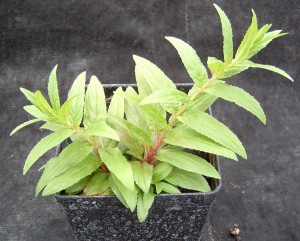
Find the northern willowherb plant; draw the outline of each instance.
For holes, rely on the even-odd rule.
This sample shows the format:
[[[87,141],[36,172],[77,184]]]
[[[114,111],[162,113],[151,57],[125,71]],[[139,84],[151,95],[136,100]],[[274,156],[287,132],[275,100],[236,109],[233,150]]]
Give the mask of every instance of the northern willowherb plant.
[[[29,154],[24,167],[24,174],[44,153],[68,139],[70,143],[58,156],[51,159],[40,169],[43,173],[36,187],[36,196],[43,190],[43,196],[60,192],[67,195],[116,195],[122,203],[132,211],[137,210],[139,221],[144,221],[154,200],[154,194],[165,193],[177,194],[184,190],[207,192],[211,190],[205,177],[221,178],[219,174],[211,164],[202,158],[187,151],[192,149],[214,154],[237,160],[236,153],[246,159],[246,151],[237,136],[227,127],[206,112],[218,97],[239,105],[256,116],[265,124],[266,117],[259,103],[250,94],[239,88],[228,84],[223,80],[250,68],[261,68],[273,71],[291,80],[293,79],[285,72],[273,66],[253,63],[249,59],[265,47],[275,38],[286,35],[279,30],[268,32],[271,26],[267,24],[258,29],[257,19],[254,10],[251,24],[246,33],[234,56],[231,24],[224,12],[215,4],[222,23],[224,61],[209,56],[207,63],[211,73],[210,77],[194,49],[182,40],[172,37],[165,37],[176,49],[185,67],[195,84],[187,94],[176,89],[175,84],[155,65],[142,57],[134,56],[136,78],[138,93],[131,87],[117,89],[111,99],[108,108],[103,87],[96,77],[92,76],[86,92],[85,88],[86,76],[85,72],[78,76],[71,87],[67,101],[61,105],[58,90],[56,72],[57,66],[51,71],[48,87],[49,104],[40,91],[32,92],[22,88],[22,92],[31,103],[23,108],[35,118],[16,127],[11,134],[32,123],[43,121],[46,122],[39,128],[51,130],[52,133],[40,140]]]

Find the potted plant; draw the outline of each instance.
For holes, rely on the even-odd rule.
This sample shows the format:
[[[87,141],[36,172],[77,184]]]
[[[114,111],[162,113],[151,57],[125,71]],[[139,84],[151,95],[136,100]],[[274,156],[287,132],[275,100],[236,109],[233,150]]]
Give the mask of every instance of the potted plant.
[[[61,105],[56,75],[57,65],[52,71],[49,78],[48,89],[49,103],[40,91],[33,92],[20,88],[31,104],[23,108],[35,118],[15,128],[11,134],[28,125],[37,122],[45,122],[40,128],[52,131],[52,133],[40,140],[28,155],[24,168],[24,174],[47,151],[59,145],[57,156],[53,157],[39,169],[43,172],[36,188],[36,194],[48,195],[55,194],[58,202],[63,206],[78,240],[198,240],[203,225],[210,206],[220,186],[220,177],[216,155],[238,160],[236,154],[246,159],[247,155],[242,143],[231,130],[208,113],[209,107],[219,98],[235,103],[256,116],[265,124],[266,118],[262,108],[255,98],[240,88],[229,84],[224,80],[249,68],[259,68],[271,70],[293,81],[287,73],[274,66],[253,63],[250,59],[275,38],[286,35],[279,30],[269,31],[271,25],[267,24],[259,28],[254,10],[251,24],[235,54],[233,54],[232,28],[229,20],[223,11],[215,4],[222,23],[224,61],[209,56],[207,63],[210,72],[210,76],[193,48],[182,40],[172,37],[165,37],[176,49],[185,67],[194,83],[189,85],[175,84],[155,65],[142,57],[134,56],[137,85],[118,86],[103,86],[96,77],[92,76],[87,88],[85,71],[76,78],[69,92],[68,99]]]

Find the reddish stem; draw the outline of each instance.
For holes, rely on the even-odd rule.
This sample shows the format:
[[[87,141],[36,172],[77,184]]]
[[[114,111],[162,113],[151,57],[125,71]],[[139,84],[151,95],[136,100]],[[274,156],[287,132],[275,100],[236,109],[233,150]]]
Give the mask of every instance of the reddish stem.
[[[155,162],[155,157],[154,157],[156,153],[163,143],[163,140],[167,132],[165,129],[157,138],[155,143],[153,147],[148,151],[147,152],[146,156],[145,157],[145,161],[150,164],[153,164],[154,160]]]

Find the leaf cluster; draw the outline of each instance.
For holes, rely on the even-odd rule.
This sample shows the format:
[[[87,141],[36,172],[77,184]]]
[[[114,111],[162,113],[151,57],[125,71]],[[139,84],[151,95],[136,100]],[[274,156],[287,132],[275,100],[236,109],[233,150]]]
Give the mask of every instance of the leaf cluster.
[[[148,60],[138,56],[133,56],[135,63],[135,73],[138,91],[130,87],[117,89],[108,104],[102,84],[96,77],[92,76],[86,89],[86,72],[81,73],[75,80],[69,92],[68,98],[62,105],[60,99],[55,66],[49,77],[48,92],[49,102],[40,91],[32,92],[23,88],[21,90],[31,104],[23,108],[34,118],[22,124],[13,130],[12,134],[24,127],[35,122],[44,122],[40,128],[50,130],[50,134],[39,141],[30,152],[25,162],[24,175],[44,153],[68,139],[72,142],[56,157],[52,158],[41,168],[42,174],[36,188],[36,194],[48,195],[62,192],[67,195],[116,195],[122,203],[132,211],[137,210],[138,217],[141,222],[145,220],[154,200],[154,195],[162,193],[175,194],[188,190],[207,192],[211,190],[206,178],[210,177],[219,179],[220,175],[208,161],[186,150],[195,150],[205,152],[237,160],[237,155],[247,159],[246,152],[239,138],[225,125],[207,113],[207,109],[219,98],[232,102],[248,111],[266,124],[266,118],[264,112],[257,100],[241,88],[228,84],[223,80],[250,68],[261,68],[273,71],[293,80],[287,73],[273,66],[253,63],[249,59],[265,47],[274,39],[283,35],[279,30],[268,32],[271,26],[269,23],[259,28],[254,10],[251,24],[246,33],[234,56],[231,24],[225,13],[215,5],[221,20],[224,42],[223,46],[224,62],[213,57],[208,57],[208,67],[211,73],[210,77],[195,50],[188,44],[178,38],[165,37],[177,51],[190,77],[195,84],[188,93],[180,92],[174,83],[154,64]]]

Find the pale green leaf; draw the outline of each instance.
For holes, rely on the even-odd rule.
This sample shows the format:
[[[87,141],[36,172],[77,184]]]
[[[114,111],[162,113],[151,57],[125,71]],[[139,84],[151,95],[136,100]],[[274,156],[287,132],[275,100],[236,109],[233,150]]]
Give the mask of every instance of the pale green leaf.
[[[152,94],[148,96],[141,101],[140,105],[151,104],[155,103],[166,104],[180,103],[181,104],[189,100],[188,96],[184,92],[174,89],[162,89],[152,93]]]
[[[207,72],[196,52],[190,45],[179,39],[174,37],[165,37],[176,49],[187,71],[192,79],[198,86],[202,86],[208,78]]]
[[[173,194],[177,194],[181,193],[179,189],[176,187],[168,183],[164,182],[158,182],[160,183],[156,183],[156,188],[157,194],[161,193],[162,191],[166,193]]]
[[[164,140],[164,142],[170,144],[196,150],[223,156],[234,160],[237,160],[237,158],[233,151],[232,151],[217,143],[211,139],[191,129],[186,127],[182,125],[175,128],[170,131],[169,132]]]
[[[49,120],[50,118],[39,110],[36,106],[32,105],[28,105],[23,107],[25,111],[29,113],[31,115],[38,119],[45,121]]]
[[[139,222],[142,223],[145,221],[148,215],[148,209],[147,211],[144,207],[143,200],[143,193],[141,192],[138,193],[137,206],[137,214]]]
[[[30,120],[23,123],[19,125],[14,129],[13,130],[10,134],[10,136],[11,136],[21,129],[29,125],[37,122],[41,120],[38,119],[32,119],[34,120]]]
[[[142,129],[127,121],[126,120],[115,117],[111,117],[107,119],[108,123],[117,133],[122,143],[124,143],[138,158],[142,158],[142,155],[145,149],[145,144],[152,145],[152,141],[151,138],[148,133],[147,133]]]
[[[222,61],[217,59],[214,57],[208,57],[207,64],[212,74],[214,74],[218,79],[221,76],[223,76],[225,65]]]
[[[223,38],[223,45],[224,61],[226,65],[230,64],[232,60],[233,56],[233,37],[231,24],[228,18],[224,12],[218,5],[214,4],[215,7],[220,17],[221,22],[222,26]]]
[[[67,129],[62,129],[58,131],[50,134],[39,141],[34,147],[29,154],[25,162],[24,168],[23,171],[23,175],[24,173],[25,175],[28,170],[37,160],[40,157],[44,154],[49,150],[56,146],[71,136],[74,132],[73,130]]]
[[[37,185],[35,195],[37,196],[42,189],[54,178],[66,172],[71,168],[76,165],[83,164],[86,157],[93,151],[93,147],[87,142],[81,142],[75,141],[71,143],[66,147],[62,151],[57,158],[55,157],[49,160],[47,163],[43,173]]]
[[[156,183],[160,182],[161,181],[168,176],[171,172],[173,168],[173,166],[167,163],[159,163],[158,165],[154,167],[153,172],[153,182]]]
[[[48,102],[45,98],[40,91],[36,91],[35,96],[35,105],[46,115],[50,117],[55,117],[56,115],[55,111],[52,109]]]
[[[252,9],[252,13],[253,15],[251,24],[246,33],[237,51],[235,56],[235,60],[236,62],[241,61],[247,59],[250,51],[253,46],[254,42],[255,42],[258,30],[257,20],[255,12]]]
[[[139,66],[140,65],[136,65],[135,68],[135,76],[138,89],[139,94],[143,96],[147,96],[151,94],[152,92],[150,85],[148,84],[144,75],[142,71],[143,67],[143,65]]]
[[[202,111],[195,112],[193,111],[185,111],[182,116],[178,117],[179,120],[187,126],[208,137],[218,143],[238,154],[242,156],[242,157],[246,159],[247,155],[245,150],[241,142],[238,138],[229,128],[219,121],[210,115]]]
[[[106,106],[104,90],[102,85],[98,79],[94,76],[92,76],[86,92],[84,106],[84,123],[85,127],[89,127],[94,125],[98,125],[104,121],[106,117]]]
[[[87,195],[91,195],[100,194],[106,191],[109,187],[109,180],[108,182],[109,174],[107,173],[98,173],[96,174],[95,174],[89,183],[88,183],[86,191],[87,191]]]
[[[60,124],[57,124],[49,122],[47,122],[41,126],[40,129],[45,129],[50,130],[54,132],[59,130],[66,127]]]
[[[114,93],[114,94],[109,105],[108,112],[109,115],[118,116],[116,117],[123,118],[124,116],[124,97],[121,95],[119,94],[123,92],[122,87],[119,87]]]
[[[42,194],[44,196],[53,194],[63,190],[71,186],[76,183],[83,178],[89,175],[93,172],[98,168],[100,163],[97,157],[92,155],[89,155],[84,161],[84,162],[78,164],[72,167],[65,172],[51,180],[50,182],[45,188]]]
[[[88,175],[90,176],[87,176],[83,178],[79,181],[71,186],[67,188],[66,188],[65,192],[69,194],[76,194],[80,192],[82,192],[82,191],[87,185],[91,179],[92,177],[92,175]]]
[[[271,71],[283,76],[288,79],[292,81],[292,82],[294,81],[290,75],[289,75],[284,71],[276,67],[271,65],[267,65],[254,63],[248,60],[246,61],[245,61],[248,66],[252,68],[259,68]]]
[[[125,183],[120,182],[118,178],[112,173],[111,172],[109,179],[109,184],[113,191],[120,200],[124,205],[129,207],[132,212],[134,211],[137,203],[137,191],[135,188],[132,190],[128,189],[124,184]]]
[[[185,111],[190,111],[194,112],[201,111],[205,111],[216,101],[217,97],[213,95],[208,94],[203,92],[192,102],[188,105]]]
[[[21,92],[24,94],[28,101],[29,100],[34,106],[35,102],[35,93],[32,92],[24,88],[20,88]]]
[[[153,92],[157,90],[164,89],[176,89],[175,85],[158,67],[148,60],[138,56],[134,55],[133,57],[136,64],[139,68],[140,74],[142,74],[145,80],[150,87]]]
[[[170,183],[176,186],[179,186],[186,189],[190,190],[194,190],[202,192],[207,192],[211,191],[211,189],[207,181],[203,176],[199,174],[186,171],[177,168],[173,168],[172,172],[168,176],[165,180]]]
[[[143,194],[143,204],[145,209],[148,210],[150,209],[154,201],[155,195],[154,196],[154,191],[152,186],[150,186],[149,190]]]
[[[174,166],[183,170],[196,173],[210,177],[214,177],[215,178],[220,179],[220,176],[216,169],[208,162],[204,159],[198,156],[185,152],[179,150],[173,149],[163,148],[165,149],[160,149],[156,155],[155,154],[156,159],[160,160],[160,161],[168,163]]]
[[[80,135],[89,136],[96,136],[109,138],[117,141],[121,140],[119,138],[119,137],[114,129],[113,129],[105,123],[104,122],[97,125],[93,126],[92,126],[83,132],[80,133]]]
[[[226,100],[234,103],[247,110],[258,118],[265,124],[266,122],[266,118],[264,112],[259,103],[255,98],[248,93],[243,90],[243,89],[223,83],[218,83],[218,84],[210,86],[204,90],[206,92]]]
[[[69,92],[68,98],[72,98],[74,96],[78,96],[72,101],[70,109],[70,122],[76,126],[79,126],[81,123],[83,115],[84,102],[85,96],[85,88],[86,76],[86,72],[83,72],[76,78]]]
[[[59,95],[57,79],[57,75],[56,74],[58,65],[56,65],[51,72],[50,77],[49,75],[48,90],[48,95],[52,106],[54,110],[59,110],[60,106],[60,99]]]
[[[150,187],[152,178],[153,169],[153,165],[151,165],[146,162],[135,161],[131,161],[130,164],[133,172],[133,176],[134,180],[137,185],[143,192],[147,193]]]
[[[134,190],[134,179],[131,166],[118,148],[108,148],[105,150],[99,150],[99,153],[103,162],[105,163],[108,168],[120,181],[127,188],[132,191]]]

